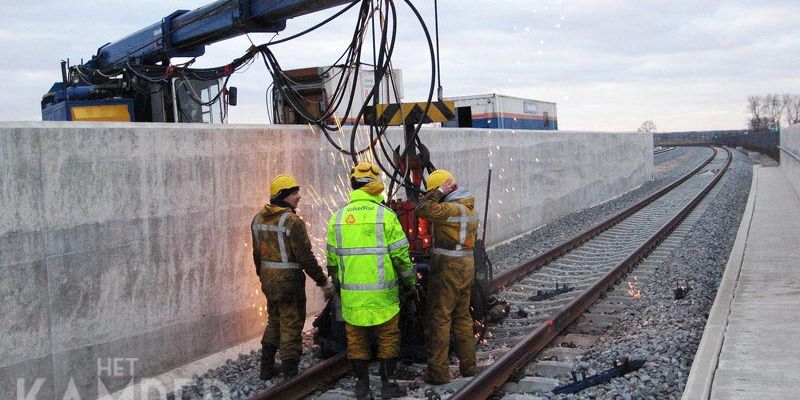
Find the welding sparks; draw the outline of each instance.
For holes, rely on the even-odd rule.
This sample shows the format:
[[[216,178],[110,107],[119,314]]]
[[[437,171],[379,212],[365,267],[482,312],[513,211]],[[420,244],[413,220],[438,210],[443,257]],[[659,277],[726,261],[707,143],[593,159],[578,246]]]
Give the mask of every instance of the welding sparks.
[[[644,294],[638,289],[639,283],[638,278],[637,276],[633,276],[631,280],[627,282],[628,286],[628,294],[633,298],[639,298]]]

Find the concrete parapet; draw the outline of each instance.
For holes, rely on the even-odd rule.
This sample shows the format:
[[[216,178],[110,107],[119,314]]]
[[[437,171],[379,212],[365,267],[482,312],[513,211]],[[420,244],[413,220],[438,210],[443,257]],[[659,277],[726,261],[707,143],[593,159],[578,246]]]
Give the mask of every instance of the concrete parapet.
[[[780,145],[781,149],[780,160],[780,166],[793,186],[796,193],[800,194],[800,124],[796,124],[782,129],[780,136]]]
[[[16,398],[20,378],[23,392],[29,394],[38,386],[38,398],[61,398],[71,390],[86,399],[125,386],[131,380],[153,375],[259,335],[265,323],[265,302],[252,263],[249,223],[266,199],[269,180],[278,173],[293,173],[304,188],[299,213],[306,219],[319,260],[323,260],[326,222],[332,211],[346,203],[349,159],[336,154],[323,136],[304,126],[214,126],[193,124],[87,123],[0,123],[0,300],[5,306],[0,320],[0,398]],[[494,168],[487,241],[490,245],[519,235],[568,213],[613,198],[644,183],[653,175],[651,135],[628,133],[544,132],[467,129],[424,129],[421,134],[437,166],[451,170],[463,186],[473,189],[482,216],[487,168]],[[308,280],[309,313],[320,310],[323,296]],[[134,359],[121,374],[109,374],[108,363]],[[392,143],[400,143],[401,131],[391,130]]]

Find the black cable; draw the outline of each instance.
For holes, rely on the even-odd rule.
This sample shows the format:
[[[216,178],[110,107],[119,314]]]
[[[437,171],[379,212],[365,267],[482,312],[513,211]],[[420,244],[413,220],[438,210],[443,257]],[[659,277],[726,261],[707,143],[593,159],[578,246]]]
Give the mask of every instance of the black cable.
[[[438,82],[437,97],[440,102],[442,99],[442,87],[440,65],[441,65],[440,60],[439,37],[439,30],[438,7],[438,0],[434,0],[435,27],[436,49],[437,80]]]

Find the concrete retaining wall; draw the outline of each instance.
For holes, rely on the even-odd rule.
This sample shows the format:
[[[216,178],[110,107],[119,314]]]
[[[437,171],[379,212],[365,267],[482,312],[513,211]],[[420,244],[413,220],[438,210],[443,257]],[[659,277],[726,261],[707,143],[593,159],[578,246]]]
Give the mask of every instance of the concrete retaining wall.
[[[781,130],[780,139],[780,145],[783,150],[780,155],[780,167],[784,172],[794,187],[795,191],[800,194],[800,160],[794,157],[800,157],[800,124],[796,124]]]
[[[304,186],[300,212],[310,224],[315,248],[322,251],[325,222],[333,210],[345,203],[346,159],[332,152],[325,138],[306,127],[170,125],[164,124],[0,123],[0,300],[4,305],[0,320],[0,398],[16,398],[19,384],[28,395],[38,386],[37,398],[62,398],[65,392],[76,391],[85,398],[126,385],[131,377],[150,376],[260,334],[265,320],[264,300],[252,264],[249,223],[266,198],[269,179],[277,173],[292,172]],[[450,169],[463,186],[471,187],[482,207],[488,166],[494,167],[488,240],[489,245],[519,235],[562,215],[609,199],[640,185],[652,177],[652,136],[644,134],[507,131],[432,129],[421,132],[438,167]],[[109,359],[136,359],[118,378],[108,377]],[[321,307],[321,294],[308,285],[310,313]],[[399,143],[399,131],[392,131],[392,142]]]

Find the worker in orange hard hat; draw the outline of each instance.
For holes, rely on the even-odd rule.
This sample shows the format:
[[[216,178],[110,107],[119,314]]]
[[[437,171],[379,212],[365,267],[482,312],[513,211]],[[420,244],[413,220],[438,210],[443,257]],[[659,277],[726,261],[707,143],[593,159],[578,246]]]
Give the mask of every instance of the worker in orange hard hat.
[[[284,377],[288,378],[297,375],[298,363],[302,352],[301,333],[306,317],[305,272],[320,286],[327,298],[333,294],[333,285],[323,272],[313,253],[304,221],[294,213],[300,200],[299,185],[293,177],[288,175],[279,175],[270,182],[270,200],[254,218],[251,226],[253,242],[253,255],[256,271],[260,278],[262,290],[267,299],[268,321],[262,339],[262,354],[260,378],[264,380],[270,379],[278,373],[275,367],[275,355],[279,348]]]
[[[448,171],[440,169],[430,174],[426,182],[426,193],[415,209],[416,213],[432,222],[432,254],[427,291],[428,301],[428,313],[426,317],[428,358],[427,383],[442,384],[450,381],[448,354],[451,331],[455,339],[455,348],[461,376],[474,376],[476,372],[475,338],[473,334],[473,323],[469,311],[472,287],[475,275],[473,250],[477,235],[478,221],[474,208],[475,198],[464,188],[459,188],[455,179]]]

